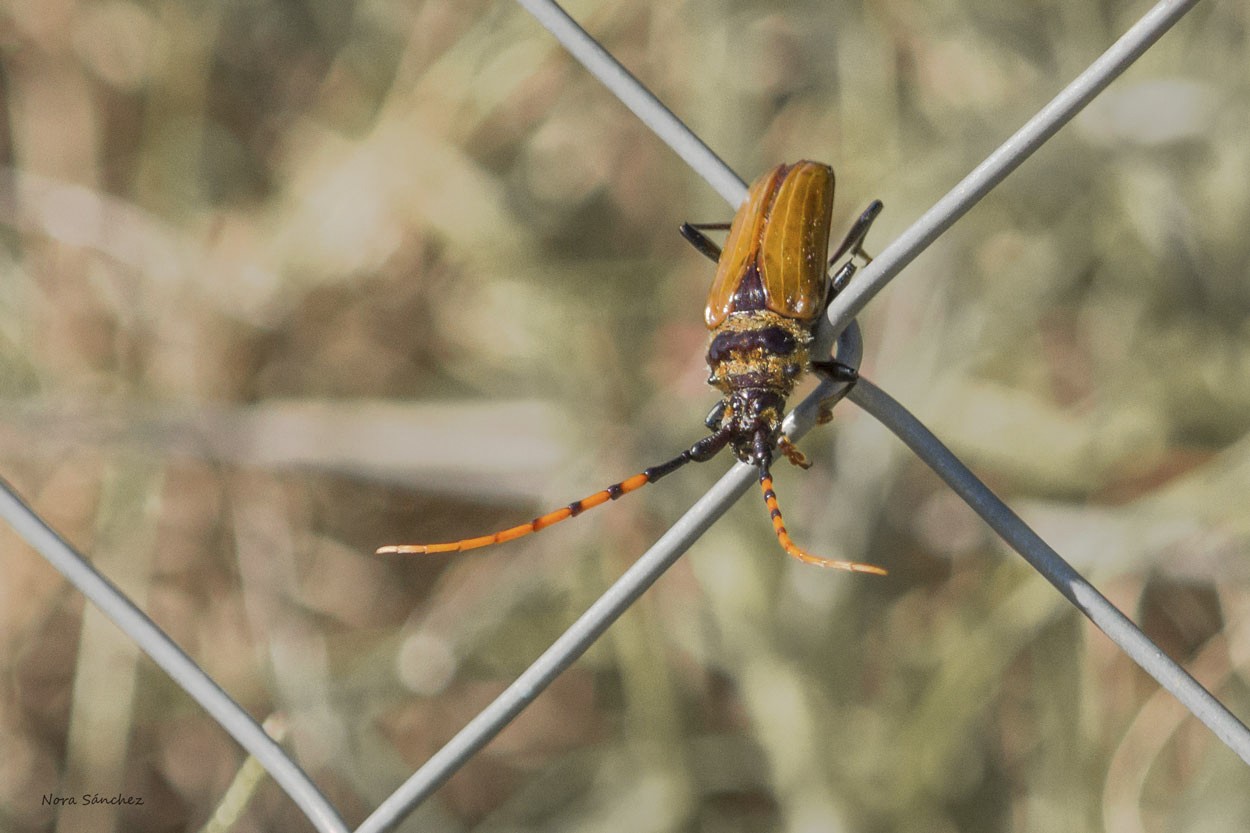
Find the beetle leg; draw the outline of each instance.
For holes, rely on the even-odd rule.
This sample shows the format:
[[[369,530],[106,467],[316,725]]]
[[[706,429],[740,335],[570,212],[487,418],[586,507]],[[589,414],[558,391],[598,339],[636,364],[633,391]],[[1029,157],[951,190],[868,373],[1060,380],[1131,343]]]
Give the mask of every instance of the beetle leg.
[[[717,223],[699,224],[683,223],[680,228],[680,233],[694,248],[714,262],[718,262],[721,254],[721,248],[703,233],[703,230],[726,230],[730,228],[730,223]]]
[[[707,415],[704,422],[708,429],[714,431],[718,430],[722,425],[728,406],[726,400],[722,399],[717,402],[712,408]]]
[[[844,382],[852,384],[859,379],[858,369],[834,360],[812,360],[810,363],[813,370],[819,373],[834,382]]]
[[[778,449],[787,459],[792,464],[804,469],[810,468],[812,464],[800,449],[799,450],[787,436],[783,435],[778,440]]]
[[[883,208],[883,203],[879,200],[874,200],[864,211],[852,226],[848,233],[829,261],[830,268],[845,255],[849,253],[852,258],[859,256],[867,263],[873,259],[861,249],[863,242],[872,224]]]
[[[831,381],[854,384],[859,376],[857,369],[834,360],[812,360],[811,365],[813,370]],[[817,417],[817,424],[825,424],[833,420],[833,413],[831,407],[822,406]]]
[[[830,300],[844,289],[858,268],[856,264],[852,261],[847,261],[831,279],[829,296]]]

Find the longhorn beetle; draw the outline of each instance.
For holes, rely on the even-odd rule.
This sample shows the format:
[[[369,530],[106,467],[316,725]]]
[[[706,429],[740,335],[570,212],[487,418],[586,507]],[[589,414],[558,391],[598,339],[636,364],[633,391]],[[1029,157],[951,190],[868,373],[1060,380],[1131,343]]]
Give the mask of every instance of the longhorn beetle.
[[[811,464],[780,430],[785,403],[800,376],[809,368],[837,381],[855,382],[856,370],[831,360],[814,360],[808,355],[816,324],[831,299],[856,272],[855,257],[870,261],[861,244],[883,204],[875,200],[857,220],[833,256],[826,262],[834,192],[834,174],[828,165],[804,160],[792,165],[779,165],[755,181],[730,224],[682,224],[680,233],[700,252],[719,264],[708,296],[705,319],[712,336],[707,356],[710,383],[725,394],[704,420],[711,433],[674,458],[524,524],[484,536],[439,544],[383,546],[377,553],[434,553],[462,551],[509,541],[540,530],[652,483],[690,462],[705,462],[728,445],[738,459],[758,468],[760,486],[779,543],[788,554],[805,563],[851,571],[883,574],[887,571],[874,565],[821,558],[798,547],[788,535],[777,501],[770,470],[774,445],[792,463],[806,469]],[[702,232],[729,230],[723,251]],[[851,255],[831,280],[828,271],[847,253]]]

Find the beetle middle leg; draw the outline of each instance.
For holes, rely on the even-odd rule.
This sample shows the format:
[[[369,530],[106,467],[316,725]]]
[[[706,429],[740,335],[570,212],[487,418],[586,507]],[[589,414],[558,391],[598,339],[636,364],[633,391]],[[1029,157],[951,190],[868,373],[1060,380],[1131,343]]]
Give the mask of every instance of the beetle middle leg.
[[[852,386],[858,379],[859,375],[857,368],[832,360],[814,360],[810,363],[813,371],[833,382],[842,382]],[[822,406],[817,416],[817,424],[825,424],[833,420],[832,406]]]

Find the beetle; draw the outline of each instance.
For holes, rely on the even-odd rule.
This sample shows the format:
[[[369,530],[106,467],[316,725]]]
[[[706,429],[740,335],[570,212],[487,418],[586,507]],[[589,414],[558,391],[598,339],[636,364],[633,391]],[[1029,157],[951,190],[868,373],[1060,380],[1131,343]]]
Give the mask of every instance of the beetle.
[[[811,369],[832,379],[854,383],[857,371],[831,360],[813,360],[809,354],[815,327],[831,300],[857,270],[856,259],[871,260],[862,248],[864,238],[883,205],[875,200],[858,218],[832,257],[827,259],[835,180],[831,167],[804,159],[792,165],[780,164],[754,181],[731,223],[683,224],[679,231],[694,248],[718,264],[705,309],[705,321],[712,335],[707,355],[709,383],[724,394],[704,421],[711,432],[675,457],[531,521],[487,535],[447,543],[383,546],[378,554],[459,552],[513,540],[543,529],[654,482],[691,462],[707,462],[728,446],[739,460],[758,468],[760,486],[780,546],[793,558],[818,566],[883,575],[887,571],[875,565],[822,558],[798,547],[788,535],[777,500],[771,473],[774,446],[793,464],[805,468],[811,465],[780,429],[786,401],[802,374]],[[704,231],[728,230],[724,248],[717,246]],[[850,257],[831,279],[828,271],[848,253]]]

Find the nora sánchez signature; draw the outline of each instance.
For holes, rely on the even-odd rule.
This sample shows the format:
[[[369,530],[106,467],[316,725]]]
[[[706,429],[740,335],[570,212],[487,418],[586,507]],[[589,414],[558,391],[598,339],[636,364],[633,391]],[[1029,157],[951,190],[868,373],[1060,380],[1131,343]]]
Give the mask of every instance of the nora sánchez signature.
[[[57,806],[124,805],[144,805],[145,801],[142,796],[121,794],[103,795],[99,793],[84,793],[80,795],[59,795],[52,793],[42,794],[41,804]]]

